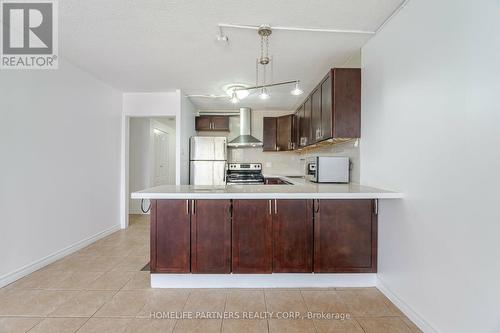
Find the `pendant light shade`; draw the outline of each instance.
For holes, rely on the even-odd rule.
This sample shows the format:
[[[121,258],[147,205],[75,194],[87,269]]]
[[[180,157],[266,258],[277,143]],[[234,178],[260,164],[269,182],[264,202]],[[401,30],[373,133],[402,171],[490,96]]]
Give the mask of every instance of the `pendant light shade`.
[[[292,95],[297,96],[303,94],[303,92],[299,87],[299,81],[296,81],[295,87],[291,92]]]

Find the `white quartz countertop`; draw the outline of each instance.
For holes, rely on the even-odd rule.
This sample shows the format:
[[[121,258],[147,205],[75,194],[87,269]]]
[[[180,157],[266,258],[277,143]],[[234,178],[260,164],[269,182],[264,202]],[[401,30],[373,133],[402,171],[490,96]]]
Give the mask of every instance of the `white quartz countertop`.
[[[150,188],[140,191],[134,192],[130,195],[132,199],[398,199],[403,198],[403,194],[387,190],[365,186],[353,183],[345,184],[318,184],[309,182],[302,179],[291,178],[267,175],[267,177],[278,177],[293,184],[290,185],[237,185],[215,186],[177,185],[164,185]]]

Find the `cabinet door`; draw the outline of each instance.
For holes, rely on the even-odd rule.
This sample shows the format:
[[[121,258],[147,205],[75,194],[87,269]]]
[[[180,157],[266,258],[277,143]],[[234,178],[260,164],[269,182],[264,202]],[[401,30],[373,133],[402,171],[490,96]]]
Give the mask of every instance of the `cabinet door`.
[[[191,269],[193,273],[230,273],[230,264],[231,222],[231,204],[230,200],[193,200],[191,214],[192,218],[191,233]]]
[[[271,200],[233,200],[233,218],[232,241],[232,271],[235,273],[272,273],[272,221]]]
[[[331,74],[322,82],[321,87],[321,133],[322,139],[327,139],[332,137],[332,111],[333,113],[332,106],[332,76]]]
[[[189,200],[152,200],[151,205],[151,228],[150,233],[151,237],[150,242],[151,251],[150,268],[152,273],[186,273],[190,272],[190,221]]]
[[[311,118],[312,106],[311,97],[310,97],[305,101],[304,106],[304,123],[303,127],[304,141],[304,146],[305,146],[309,145],[315,141],[313,141],[314,137],[312,132],[311,134]]]
[[[377,220],[374,211],[374,200],[369,200],[355,199],[351,200],[315,200],[314,245],[314,272],[376,272],[377,262]]]
[[[312,142],[316,142],[321,141],[321,133],[322,123],[321,125],[322,120],[321,115],[322,117],[321,110],[321,89],[319,88],[312,92],[311,101],[312,106],[311,117],[311,130]]]
[[[273,268],[273,272],[283,273],[302,272],[312,272],[312,252],[313,230],[312,205],[312,200],[273,200],[273,242],[274,247]]]
[[[212,125],[212,130],[219,131],[229,131],[229,117],[227,116],[213,116],[211,117]]]
[[[195,130],[198,131],[207,131],[211,130],[211,117],[207,116],[197,116],[195,119]]]
[[[273,151],[277,150],[277,121],[276,117],[264,117],[263,120],[263,151]]]
[[[358,68],[337,68],[333,70],[334,75],[334,79],[333,116],[333,136],[339,138],[359,138],[361,125],[361,70]]]
[[[285,116],[281,116],[277,118],[277,150],[285,151],[292,150],[292,143],[293,121],[293,115],[287,115]]]
[[[298,113],[298,139],[298,146],[303,148],[306,144],[305,133],[305,120],[304,118],[305,114],[304,109],[304,105],[303,105],[299,108]]]

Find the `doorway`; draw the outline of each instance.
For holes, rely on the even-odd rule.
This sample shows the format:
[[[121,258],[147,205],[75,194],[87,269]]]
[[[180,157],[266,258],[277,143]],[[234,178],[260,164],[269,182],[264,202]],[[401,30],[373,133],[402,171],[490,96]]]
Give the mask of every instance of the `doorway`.
[[[129,129],[129,149],[128,198],[130,198],[130,193],[152,187],[163,185],[174,185],[176,172],[175,154],[176,146],[176,122],[175,117],[135,117],[130,118]],[[150,214],[143,211],[150,204],[146,201],[141,208],[141,200],[129,199],[129,207],[128,211],[130,223],[147,220],[147,216],[142,216]]]

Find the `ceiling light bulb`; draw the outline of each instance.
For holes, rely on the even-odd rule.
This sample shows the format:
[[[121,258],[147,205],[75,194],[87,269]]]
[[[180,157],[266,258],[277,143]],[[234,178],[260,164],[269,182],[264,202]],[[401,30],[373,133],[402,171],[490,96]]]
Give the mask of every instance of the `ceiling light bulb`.
[[[302,94],[303,92],[299,87],[299,82],[297,81],[295,85],[295,87],[291,92],[291,94],[297,96]]]
[[[239,102],[239,99],[235,91],[234,93],[233,91],[232,95],[231,100],[230,98],[231,103],[235,104]]]
[[[240,90],[235,90],[237,96],[240,100],[246,98],[251,93],[246,89],[238,89]]]
[[[264,87],[263,87],[261,92],[259,96],[261,100],[266,100],[270,98],[270,95],[268,93],[266,88]]]

